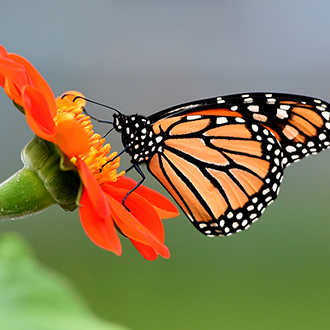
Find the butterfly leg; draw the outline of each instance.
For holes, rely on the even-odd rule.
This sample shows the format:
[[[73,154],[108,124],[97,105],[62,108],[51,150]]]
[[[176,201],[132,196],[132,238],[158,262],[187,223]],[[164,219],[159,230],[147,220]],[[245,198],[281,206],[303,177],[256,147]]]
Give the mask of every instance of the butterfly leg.
[[[107,164],[111,162],[122,155],[125,151],[126,152],[127,147],[124,149],[118,154],[116,156],[109,160],[104,164],[102,166],[99,171],[102,172],[103,167],[107,165]],[[127,170],[126,171],[126,172],[132,168],[134,167],[132,166]]]
[[[137,173],[141,176],[141,180],[136,184],[136,186],[129,191],[124,198],[122,202],[123,206],[129,211],[130,211],[126,205],[125,206],[125,202],[128,196],[134,191],[143,183],[146,178],[142,170],[139,166],[138,164],[133,164],[133,165],[129,167],[126,171],[127,172],[133,168],[135,169]]]

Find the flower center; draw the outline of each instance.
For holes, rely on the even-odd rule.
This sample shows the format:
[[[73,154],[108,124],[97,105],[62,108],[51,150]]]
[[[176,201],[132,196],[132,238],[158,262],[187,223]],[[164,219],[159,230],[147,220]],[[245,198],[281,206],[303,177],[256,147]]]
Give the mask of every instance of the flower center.
[[[69,113],[73,115],[75,121],[83,127],[88,137],[90,149],[88,153],[80,156],[81,158],[89,168],[100,185],[101,185],[107,182],[113,182],[126,173],[123,171],[118,174],[117,169],[120,164],[120,157],[116,157],[117,152],[110,153],[111,147],[109,143],[105,144],[104,145],[105,139],[93,131],[93,126],[89,117],[82,113],[83,109],[82,108],[68,107],[65,106],[57,110],[57,113],[54,119],[55,124],[57,125],[59,118],[65,114]],[[76,160],[74,156],[71,160],[74,164]]]

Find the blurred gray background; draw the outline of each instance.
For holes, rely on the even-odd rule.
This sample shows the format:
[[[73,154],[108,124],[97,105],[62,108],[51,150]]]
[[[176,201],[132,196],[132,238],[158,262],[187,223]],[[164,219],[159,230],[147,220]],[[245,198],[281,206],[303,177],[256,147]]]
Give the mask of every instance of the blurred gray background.
[[[57,95],[71,89],[79,90],[90,98],[118,108],[127,114],[138,112],[146,115],[183,102],[226,94],[258,91],[281,92],[308,95],[330,101],[330,1],[324,1],[62,1],[13,1],[0,1],[0,42],[7,50],[25,56],[41,72]],[[120,258],[93,245],[84,233],[79,221],[78,212],[65,213],[55,206],[38,215],[22,220],[0,222],[0,232],[19,231],[32,245],[39,260],[69,278],[97,315],[136,329],[330,329],[330,268],[329,253],[330,217],[328,164],[330,160],[330,152],[324,152],[292,166],[287,170],[278,199],[248,231],[226,238],[209,239],[198,233],[184,216],[165,221],[166,241],[172,253],[170,260],[144,261],[131,244],[123,239],[124,253]],[[33,135],[22,116],[11,104],[4,92],[0,92],[1,119],[0,124],[1,180],[5,179],[21,167],[20,151]],[[121,150],[120,136],[112,132],[108,139],[114,150]],[[111,112],[91,106],[89,110],[100,117],[111,119]],[[160,186],[149,176],[146,184],[164,193]],[[123,158],[123,170],[128,166],[128,158]]]

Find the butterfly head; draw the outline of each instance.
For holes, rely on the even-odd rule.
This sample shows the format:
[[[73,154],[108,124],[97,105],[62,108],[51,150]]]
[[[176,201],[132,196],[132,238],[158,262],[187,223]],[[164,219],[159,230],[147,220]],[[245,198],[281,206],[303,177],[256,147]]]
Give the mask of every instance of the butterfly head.
[[[122,131],[124,126],[125,126],[125,122],[127,122],[127,119],[128,117],[122,114],[116,114],[116,112],[113,116],[113,125],[115,130],[119,132],[121,132]]]
[[[156,149],[152,147],[156,144],[155,138],[150,121],[147,117],[135,114],[135,115],[126,116],[121,114],[114,114],[114,129],[117,131],[122,133],[122,142],[127,152],[131,155],[133,163],[142,163],[148,161],[152,152]]]

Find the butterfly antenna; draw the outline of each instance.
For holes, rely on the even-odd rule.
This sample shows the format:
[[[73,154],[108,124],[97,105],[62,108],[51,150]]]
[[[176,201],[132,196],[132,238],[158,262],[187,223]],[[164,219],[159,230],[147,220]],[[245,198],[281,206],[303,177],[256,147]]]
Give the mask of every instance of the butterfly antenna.
[[[112,110],[120,114],[122,114],[119,110],[115,108],[104,104],[87,98],[82,96],[70,94],[64,94],[61,96],[61,100],[62,99],[67,96],[74,96],[73,101],[73,102],[78,99],[83,99],[87,102],[98,105],[99,106]],[[89,114],[85,108],[83,108],[84,113],[94,120],[101,123],[113,124],[113,121],[101,120]],[[108,135],[112,129],[111,130],[105,135]]]
[[[107,108],[116,112],[120,114],[122,114],[119,110],[115,108],[99,102],[92,100],[82,96],[69,94],[65,94],[61,97],[62,99],[66,96],[71,95],[69,96],[74,96],[73,102],[77,99],[83,99],[88,102],[94,104],[101,106],[105,108]]]

